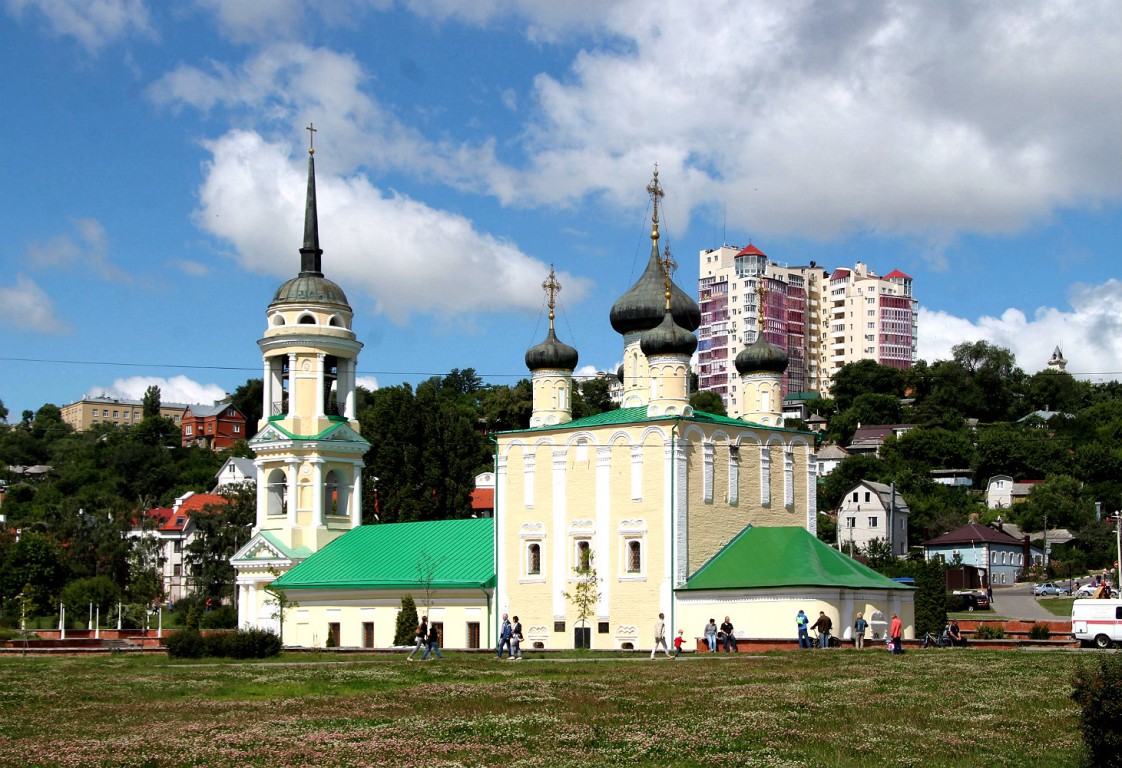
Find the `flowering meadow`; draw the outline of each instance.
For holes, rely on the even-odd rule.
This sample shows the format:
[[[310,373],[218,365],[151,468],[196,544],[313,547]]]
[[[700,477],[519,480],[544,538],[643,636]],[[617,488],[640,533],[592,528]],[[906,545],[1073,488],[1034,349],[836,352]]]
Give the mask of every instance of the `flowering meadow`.
[[[649,661],[645,655],[530,656],[523,662],[496,661],[492,655],[448,652],[442,662],[406,663],[403,655],[289,654],[269,662],[174,663],[162,656],[0,657],[0,765],[53,766],[542,766],[850,766],[1052,766],[1077,764],[1081,751],[1076,708],[1070,699],[1072,673],[1084,652],[955,650],[913,651],[898,657],[879,651],[774,652],[758,656],[690,656],[674,661]]]

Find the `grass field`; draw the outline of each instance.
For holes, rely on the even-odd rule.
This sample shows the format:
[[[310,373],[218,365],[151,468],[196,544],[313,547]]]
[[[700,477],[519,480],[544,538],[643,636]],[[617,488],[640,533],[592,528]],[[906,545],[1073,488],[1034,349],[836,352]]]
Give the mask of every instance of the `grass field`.
[[[776,652],[754,657],[689,656],[675,662],[609,655],[499,662],[488,656],[448,653],[443,661],[407,664],[401,656],[286,655],[279,661],[248,663],[173,663],[162,656],[0,658],[0,765],[55,766],[468,766],[491,765],[568,766],[972,766],[1071,766],[1080,756],[1076,708],[1069,698],[1071,674],[1087,652],[1054,651],[916,650],[896,658],[879,647],[865,651]]]

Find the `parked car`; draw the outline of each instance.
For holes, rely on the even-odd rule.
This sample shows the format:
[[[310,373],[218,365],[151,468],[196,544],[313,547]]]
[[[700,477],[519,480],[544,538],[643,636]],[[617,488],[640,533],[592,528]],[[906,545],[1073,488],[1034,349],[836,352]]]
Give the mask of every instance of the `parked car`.
[[[1070,590],[1066,587],[1049,582],[1045,582],[1035,587],[1033,593],[1036,596],[1070,596]]]
[[[1089,583],[1082,586],[1074,593],[1074,597],[1079,598],[1092,598],[1099,589],[1099,586]],[[1111,589],[1111,598],[1119,598],[1119,591],[1116,589]]]
[[[971,612],[977,610],[987,610],[990,606],[990,602],[986,593],[980,590],[955,590],[953,594],[962,598],[966,610]]]

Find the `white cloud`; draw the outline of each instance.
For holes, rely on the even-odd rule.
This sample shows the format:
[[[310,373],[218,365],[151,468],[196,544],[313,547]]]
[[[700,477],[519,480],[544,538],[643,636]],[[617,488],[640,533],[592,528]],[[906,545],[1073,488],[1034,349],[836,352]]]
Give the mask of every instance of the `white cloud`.
[[[451,318],[469,313],[539,308],[541,279],[548,273],[548,265],[521,252],[516,246],[475,230],[468,218],[431,208],[406,196],[380,191],[359,175],[345,178],[317,172],[318,205],[324,273],[330,278],[373,299],[374,308],[400,323],[416,312]],[[306,165],[291,159],[286,147],[266,141],[256,133],[236,131],[206,145],[214,156],[207,168],[196,219],[200,227],[232,243],[244,268],[279,277],[294,276],[299,263],[298,250],[302,240]],[[574,301],[588,289],[588,281],[563,273],[559,276]],[[353,306],[362,305],[351,296]]]
[[[1108,2],[997,3],[784,3],[732,0],[704,4],[640,0],[585,5],[525,0],[495,0],[466,4],[443,0],[414,0],[408,6],[423,15],[485,26],[511,17],[529,23],[529,36],[547,40],[596,30],[564,75],[539,74],[535,82],[536,118],[523,132],[529,167],[515,170],[478,152],[473,157],[494,194],[509,205],[567,204],[593,192],[623,206],[631,202],[655,160],[663,167],[669,210],[681,227],[698,206],[727,209],[731,221],[758,234],[830,237],[856,228],[945,239],[947,232],[1012,232],[1064,208],[1122,199],[1122,156],[1116,145],[1122,114],[1117,62],[1122,59],[1122,5]]]
[[[45,19],[52,33],[60,37],[69,36],[77,40],[89,53],[95,53],[104,46],[131,33],[152,36],[148,13],[144,0],[7,0],[6,4],[10,14],[19,18],[29,9],[37,10]]]
[[[372,8],[385,10],[392,6],[392,0],[297,0],[195,0],[197,5],[204,10],[213,14],[220,31],[224,36],[237,42],[256,42],[296,37],[310,27],[309,14],[314,12],[322,22],[332,26],[350,26],[365,9]]]
[[[17,275],[14,285],[0,285],[0,324],[9,328],[47,334],[58,334],[70,332],[71,327],[56,316],[51,298],[32,280],[22,275]]]
[[[357,385],[371,391],[379,390],[379,384],[375,376],[357,376],[355,380]]]
[[[209,405],[225,397],[226,393],[223,388],[215,384],[204,384],[181,375],[168,378],[147,376],[135,376],[117,379],[112,384],[105,386],[92,386],[85,394],[92,397],[105,396],[122,399],[140,400],[150,386],[160,387],[161,402],[168,403],[203,404]]]
[[[78,218],[71,220],[76,234],[59,235],[45,242],[32,241],[27,248],[27,261],[33,268],[48,270],[71,270],[77,268],[89,268],[105,279],[116,282],[129,282],[129,276],[111,263],[108,258],[109,242],[107,234],[102,224],[94,218]]]
[[[167,265],[191,277],[204,277],[208,275],[210,271],[208,265],[192,260],[186,259],[170,260]]]
[[[1060,346],[1068,363],[1068,371],[1077,377],[1093,380],[1122,380],[1122,318],[1117,309],[1122,303],[1122,281],[1112,279],[1098,286],[1076,284],[1069,292],[1070,312],[1050,307],[1040,307],[1029,318],[1018,309],[1007,309],[1000,317],[984,316],[975,320],[956,317],[945,312],[920,308],[918,357],[929,362],[950,359],[952,346],[962,342],[983,340],[1012,350],[1020,367],[1030,373],[1044,369],[1055,347]]]

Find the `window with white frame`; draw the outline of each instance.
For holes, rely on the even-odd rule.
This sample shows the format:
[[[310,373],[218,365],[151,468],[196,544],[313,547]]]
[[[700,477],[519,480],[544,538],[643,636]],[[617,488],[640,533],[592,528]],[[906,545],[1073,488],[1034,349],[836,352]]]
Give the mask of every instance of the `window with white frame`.
[[[847,528],[855,528],[856,522],[856,516],[852,516],[847,518]]]
[[[531,541],[526,543],[525,556],[525,573],[529,576],[537,576],[542,574],[542,549],[540,541]]]
[[[626,541],[625,550],[625,573],[637,574],[642,572],[642,542],[637,539],[631,539]]]
[[[874,516],[870,516],[868,519],[870,528],[878,528],[878,518]]]
[[[588,538],[575,538],[573,550],[573,571],[587,570],[591,566],[593,554],[592,556],[591,540]]]

